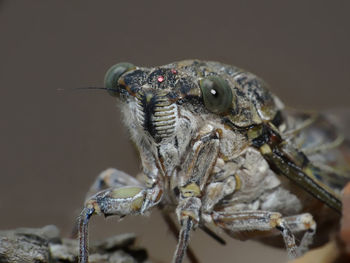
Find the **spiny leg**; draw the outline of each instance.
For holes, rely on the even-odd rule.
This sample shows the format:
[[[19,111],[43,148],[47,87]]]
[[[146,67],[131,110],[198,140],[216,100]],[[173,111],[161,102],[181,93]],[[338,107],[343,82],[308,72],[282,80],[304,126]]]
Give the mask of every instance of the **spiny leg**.
[[[281,232],[287,249],[289,259],[292,259],[302,255],[308,248],[316,231],[316,224],[311,214],[307,213],[282,218],[281,214],[273,212],[263,211],[244,211],[240,212],[227,213],[223,212],[213,212],[211,216],[214,223],[226,230],[232,237],[244,240],[244,239],[267,236],[273,236]],[[295,239],[293,233],[301,232],[306,231],[298,247],[295,243]]]
[[[114,168],[108,168],[100,173],[97,177],[94,182],[91,186],[86,196],[88,198],[87,199],[98,192],[112,187],[135,186],[140,186],[142,185],[137,179],[130,175],[124,172]]]
[[[108,168],[100,173],[97,177],[92,185],[86,195],[86,200],[87,200],[94,195],[99,192],[106,189],[114,187],[114,188],[128,186],[142,186],[141,182],[132,176],[124,172],[114,168]],[[71,238],[76,238],[78,234],[79,228],[79,222],[75,222],[75,223],[71,232]]]
[[[195,225],[193,220],[190,217],[186,218],[182,221],[180,233],[178,234],[179,238],[176,250],[174,257],[174,263],[181,263],[183,259],[185,252],[192,263],[196,263],[199,262],[192,250],[188,245],[189,244],[190,234],[191,230],[193,229]],[[205,227],[203,227],[204,231],[209,235],[219,242],[220,244],[225,245],[226,243],[223,239],[218,236],[209,229]]]
[[[313,242],[313,238],[316,232],[316,223],[313,219],[312,215],[308,213],[303,213],[305,214],[300,214],[292,216],[284,217],[282,218],[292,233],[294,233],[305,232],[301,240],[297,249],[297,256],[300,256],[307,252],[308,248],[312,243]],[[277,235],[281,233],[278,231],[274,231],[270,233],[272,234],[270,235]],[[277,227],[276,230],[278,229]]]
[[[170,215],[163,211],[162,210],[162,215],[164,220],[167,224],[169,228],[172,233],[176,238],[177,239],[180,233],[178,228],[174,221],[173,220]],[[191,248],[192,247],[188,247],[186,252],[189,259],[191,263],[199,263],[199,261],[195,254]]]
[[[191,230],[197,228],[199,221],[199,213],[201,206],[201,200],[197,197],[193,196],[185,197],[183,195],[176,209],[177,217],[180,223],[180,231],[179,235],[178,242],[174,256],[173,263],[180,263],[182,262],[188,246],[191,232]]]
[[[89,253],[88,248],[89,250],[88,239],[88,223],[90,218],[94,212],[94,208],[84,208],[79,218],[79,256],[79,262],[83,263],[88,262],[88,257]]]
[[[79,230],[80,252],[79,263],[88,263],[88,224],[89,220],[93,214],[101,214],[105,216],[116,215],[122,216],[136,214],[142,214],[147,210],[160,202],[163,191],[160,185],[156,184],[149,188],[144,188],[139,186],[135,186],[116,188],[112,188],[99,192],[87,200],[79,219]]]
[[[270,212],[264,211],[244,211],[240,212],[226,213],[213,212],[211,216],[214,223],[227,231],[232,237],[244,240],[251,238],[269,235],[273,235],[277,228],[282,235],[287,249],[289,259],[293,259],[297,257],[297,247],[295,243],[295,238],[291,231],[286,222],[279,213]]]
[[[179,235],[179,230],[176,224],[172,218],[167,212],[163,211],[162,212],[162,216],[164,220],[168,226],[171,232],[174,236],[177,240]],[[222,245],[226,245],[226,241],[210,229],[204,225],[199,225],[199,228],[204,231],[204,232],[215,240]],[[188,246],[186,254],[190,261],[190,262],[194,263],[198,263],[199,261],[194,252],[190,246]]]
[[[286,217],[284,219],[292,232],[294,233],[299,232],[305,231],[305,232],[302,238],[298,247],[298,252],[297,250],[298,256],[304,255],[303,254],[308,251],[308,247],[312,244],[314,235],[315,235],[317,226],[315,221],[313,219],[312,215],[308,213],[298,215],[294,216]]]
[[[292,232],[289,228],[285,221],[282,219],[281,219],[276,223],[275,227],[279,230],[280,230],[287,250],[289,260],[290,259],[294,259],[298,257],[298,248],[295,242],[295,238]]]
[[[179,202],[176,211],[177,217],[181,227],[180,230],[178,244],[174,256],[173,262],[178,263],[182,262],[188,246],[191,230],[197,228],[200,221],[200,212],[202,205],[201,198],[201,192],[205,186],[214,166],[219,152],[219,138],[221,132],[208,125],[204,130],[199,132],[198,137],[190,143],[192,147],[184,161],[182,172],[181,176],[183,180],[179,186]]]
[[[176,263],[182,263],[185,254],[188,246],[190,237],[190,233],[194,226],[193,220],[191,218],[187,217],[188,218],[183,219],[181,223],[180,233],[179,234],[179,238],[175,253],[173,262]]]

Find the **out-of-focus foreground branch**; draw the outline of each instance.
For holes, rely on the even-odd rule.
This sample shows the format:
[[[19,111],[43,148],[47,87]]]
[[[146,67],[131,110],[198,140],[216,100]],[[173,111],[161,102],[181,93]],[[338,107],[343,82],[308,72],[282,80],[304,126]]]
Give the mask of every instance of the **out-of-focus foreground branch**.
[[[303,257],[297,259],[292,263],[308,263],[312,262],[323,263],[346,263],[350,262],[350,182],[344,187],[342,201],[343,205],[341,225],[340,233],[339,233],[327,244],[320,248],[312,250],[304,255]]]
[[[78,262],[78,240],[72,239],[60,238],[58,227],[51,225],[40,228],[22,228],[6,231],[0,231],[0,262],[19,263],[25,262],[28,263],[61,263],[73,263]],[[145,250],[134,246],[135,240],[135,234],[122,234],[104,240],[100,242],[90,244],[90,252],[89,263],[120,263],[147,262],[147,254]]]

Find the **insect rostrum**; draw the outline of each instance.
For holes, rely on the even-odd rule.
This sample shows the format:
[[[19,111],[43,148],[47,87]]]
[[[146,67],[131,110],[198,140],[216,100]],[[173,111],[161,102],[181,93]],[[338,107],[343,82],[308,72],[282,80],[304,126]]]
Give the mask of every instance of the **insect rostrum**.
[[[187,60],[153,68],[138,67],[128,63],[115,64],[106,74],[105,87],[111,95],[116,97],[124,117],[124,122],[140,154],[143,168],[142,178],[137,179],[116,169],[110,169],[100,174],[90,191],[80,218],[80,262],[88,262],[87,235],[88,221],[91,215],[96,214],[121,216],[144,213],[155,206],[169,213],[175,213],[180,226],[178,244],[174,256],[174,262],[182,262],[192,230],[196,229],[221,228],[230,236],[237,239],[257,239],[278,246],[282,235],[289,258],[296,258],[308,249],[316,230],[316,222],[319,229],[331,222],[337,222],[341,210],[340,191],[349,177],[349,162],[346,158],[347,143],[325,116],[286,110],[278,98],[271,93],[264,82],[254,75],[235,67],[219,63],[194,60]],[[296,244],[294,235],[301,235],[301,241]]]

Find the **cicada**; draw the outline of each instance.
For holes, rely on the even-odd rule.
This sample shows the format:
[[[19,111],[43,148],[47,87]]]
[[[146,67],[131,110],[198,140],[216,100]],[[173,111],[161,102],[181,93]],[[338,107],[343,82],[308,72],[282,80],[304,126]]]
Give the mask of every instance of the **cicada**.
[[[296,258],[307,250],[310,245],[322,244],[327,237],[329,231],[337,226],[342,206],[340,198],[341,190],[350,177],[350,146],[327,115],[287,110],[279,99],[269,91],[265,82],[253,74],[235,67],[216,62],[186,60],[154,68],[138,67],[128,63],[118,63],[106,72],[104,89],[116,99],[123,115],[124,123],[139,153],[143,169],[137,179],[116,169],[109,169],[101,173],[91,188],[80,218],[79,226],[80,238],[80,262],[88,262],[88,220],[94,214],[109,216],[114,215],[122,217],[127,215],[144,214],[155,206],[162,210],[174,233],[178,233],[178,242],[172,262],[179,263],[183,261],[192,231],[198,228],[202,229],[218,240],[222,241],[214,232],[215,228],[221,228],[231,237],[242,240],[253,239],[276,246],[285,245],[289,258]],[[170,220],[177,217],[178,227]],[[318,230],[315,239],[316,225]]]

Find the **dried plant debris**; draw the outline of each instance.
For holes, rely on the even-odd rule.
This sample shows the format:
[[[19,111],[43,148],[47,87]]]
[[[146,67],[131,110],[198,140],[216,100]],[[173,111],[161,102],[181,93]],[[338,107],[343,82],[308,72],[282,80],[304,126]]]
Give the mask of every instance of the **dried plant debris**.
[[[49,263],[57,263],[61,262],[68,263],[78,262],[79,248],[77,239],[60,238],[58,227],[51,225],[41,228],[19,228],[14,230],[0,231],[0,262],[13,263]],[[89,262],[92,263],[127,263],[147,262],[147,254],[145,250],[134,246],[136,238],[134,234],[127,233],[111,237],[98,242],[92,243],[90,247],[91,256]]]
[[[344,189],[343,194],[343,211],[341,224],[341,228],[340,237],[344,244],[344,254],[346,254],[350,259],[350,183],[348,183]]]

